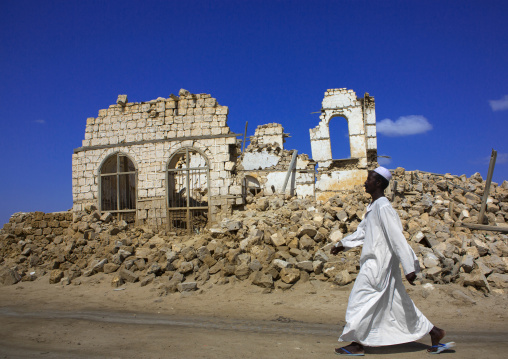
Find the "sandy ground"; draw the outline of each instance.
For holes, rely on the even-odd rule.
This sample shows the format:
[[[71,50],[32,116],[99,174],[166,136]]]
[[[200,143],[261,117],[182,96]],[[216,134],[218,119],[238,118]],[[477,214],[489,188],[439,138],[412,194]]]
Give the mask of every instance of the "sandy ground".
[[[117,290],[110,286],[111,278],[106,275],[100,274],[83,280],[81,285],[49,285],[47,276],[35,281],[0,287],[0,358],[279,358],[336,358],[333,350],[343,326],[347,300],[352,285],[340,287],[316,281],[300,283],[285,292],[277,290],[267,293],[262,288],[238,282],[224,285],[210,285],[197,292],[159,296],[153,284],[141,288],[139,283],[127,285]],[[436,287],[432,290],[419,285],[407,288],[417,306],[436,325],[448,331],[446,341],[456,341],[456,350],[440,354],[459,358],[506,358],[508,350],[508,296],[504,294],[482,295],[454,285]],[[382,358],[417,358],[428,357],[427,349],[430,342],[428,335],[419,341],[390,347],[367,348],[365,355]],[[475,301],[474,305],[451,294],[458,289]]]

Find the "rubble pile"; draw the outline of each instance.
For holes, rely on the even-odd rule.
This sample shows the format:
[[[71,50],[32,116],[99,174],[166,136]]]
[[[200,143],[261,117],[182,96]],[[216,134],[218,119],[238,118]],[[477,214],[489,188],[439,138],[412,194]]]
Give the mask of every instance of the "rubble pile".
[[[248,281],[269,291],[273,288],[288,289],[299,281],[318,280],[343,285],[353,282],[359,270],[360,247],[335,256],[330,255],[330,246],[357,229],[370,199],[362,187],[336,195],[325,203],[282,195],[263,196],[263,192],[248,196],[244,207],[202,233],[189,236],[178,236],[174,233],[158,232],[118,220],[110,213],[100,213],[94,206],[87,206],[83,212],[43,213],[15,213],[0,232],[0,283],[6,285],[47,276],[50,283],[80,284],[83,278],[101,272],[110,274],[112,286],[120,286],[127,282],[139,282],[143,286],[150,284],[156,287],[159,294],[196,290],[207,284],[223,284],[235,280]],[[477,223],[485,184],[479,173],[470,177],[449,175],[443,176],[399,168],[394,171],[393,183],[386,194],[400,216],[406,237],[419,259],[422,271],[419,275],[424,283],[458,283],[477,291],[503,293],[508,287],[508,235],[502,232],[471,229],[461,225]],[[501,229],[508,227],[508,182],[504,181],[502,185],[492,184],[487,204],[485,217],[489,225]]]

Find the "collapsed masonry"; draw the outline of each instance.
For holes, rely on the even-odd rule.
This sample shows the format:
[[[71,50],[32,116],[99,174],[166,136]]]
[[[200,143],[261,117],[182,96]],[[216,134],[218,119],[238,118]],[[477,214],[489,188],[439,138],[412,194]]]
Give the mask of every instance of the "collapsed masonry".
[[[236,281],[246,281],[267,289],[288,289],[299,282],[316,281],[337,285],[346,285],[354,280],[359,270],[359,248],[332,257],[329,252],[332,244],[356,229],[371,198],[359,187],[345,191],[326,202],[280,194],[268,196],[247,194],[245,210],[236,212],[201,233],[190,236],[155,233],[151,228],[135,226],[92,207],[80,212],[42,213],[15,213],[0,231],[0,284],[9,285],[24,281],[43,280],[64,285],[85,284],[89,281],[106,280],[115,286],[137,282],[142,286],[148,285],[161,296],[178,291],[189,291]],[[404,234],[417,255],[422,269],[421,282],[440,284],[456,283],[469,289],[464,292],[459,289],[449,293],[456,300],[472,303],[485,292],[506,296],[508,288],[508,235],[491,231],[474,231],[465,226],[477,223],[481,210],[481,204],[486,185],[479,173],[469,177],[448,175],[444,177],[420,172],[410,172],[398,167],[394,172],[394,179],[398,184],[388,195],[400,216]],[[508,234],[508,181],[499,185],[492,183],[486,210],[487,221]]]
[[[262,191],[266,194],[282,193],[325,200],[364,181],[368,170],[377,165],[377,153],[374,99],[367,94],[359,99],[352,90],[332,89],[326,92],[323,100],[319,126],[310,130],[313,160],[306,155],[284,149],[286,133],[280,124],[259,125],[245,152],[241,150],[240,134],[232,133],[227,124],[228,107],[219,105],[216,99],[207,94],[192,94],[185,90],[180,90],[179,95],[140,103],[128,103],[126,95],[120,95],[116,104],[99,111],[98,118],[88,118],[82,147],[75,149],[73,156],[73,209],[76,213],[94,205],[102,213],[115,213],[120,218],[161,231],[177,231],[198,232],[210,223],[214,223],[231,214],[234,207],[245,206],[247,194]],[[330,141],[329,121],[336,117],[343,117],[348,121],[351,155],[348,159],[332,159]]]
[[[266,195],[271,195],[285,193],[296,195],[301,198],[314,195],[315,181],[315,162],[309,159],[307,155],[303,154],[298,155],[296,150],[289,151],[284,149],[284,138],[288,136],[280,124],[274,123],[260,126],[255,131],[254,136],[250,137],[250,143],[239,160],[238,171],[239,177],[243,179],[245,194],[256,194],[262,191]]]

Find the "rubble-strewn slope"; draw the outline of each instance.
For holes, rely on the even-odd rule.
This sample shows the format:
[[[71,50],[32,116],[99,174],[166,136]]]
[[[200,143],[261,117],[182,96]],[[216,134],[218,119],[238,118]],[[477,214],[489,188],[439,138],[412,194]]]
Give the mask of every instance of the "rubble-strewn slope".
[[[111,213],[101,214],[92,207],[81,213],[15,213],[0,232],[0,282],[6,285],[22,280],[29,281],[49,273],[49,283],[80,284],[80,276],[91,276],[98,272],[111,273],[112,285],[118,286],[126,282],[139,282],[143,285],[154,283],[160,295],[175,291],[195,290],[207,282],[225,283],[232,279],[245,280],[265,288],[289,288],[296,282],[312,278],[344,285],[353,281],[359,269],[359,248],[333,257],[328,253],[331,245],[356,229],[370,200],[361,187],[355,191],[345,192],[323,204],[308,199],[286,198],[282,195],[266,197],[261,193],[254,197],[248,197],[246,207],[203,233],[183,237],[170,233],[158,233],[113,219]],[[423,281],[438,283],[456,282],[485,292],[492,291],[503,293],[508,286],[508,235],[501,232],[473,230],[463,227],[460,223],[477,223],[485,183],[478,173],[471,177],[441,176],[420,172],[406,172],[399,167],[394,173],[395,189],[387,194],[400,215],[405,234],[420,260]],[[490,225],[506,228],[508,219],[508,181],[500,185],[492,184],[486,214]]]

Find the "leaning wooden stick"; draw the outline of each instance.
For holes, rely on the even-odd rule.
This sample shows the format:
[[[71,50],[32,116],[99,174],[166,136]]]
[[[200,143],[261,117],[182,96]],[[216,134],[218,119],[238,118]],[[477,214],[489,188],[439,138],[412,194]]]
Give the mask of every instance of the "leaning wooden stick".
[[[483,224],[485,212],[486,204],[488,197],[490,189],[491,182],[495,164],[497,156],[497,151],[493,149],[492,152],[489,167],[487,178],[484,191],[481,207],[480,213],[478,218],[478,222],[479,224]]]

